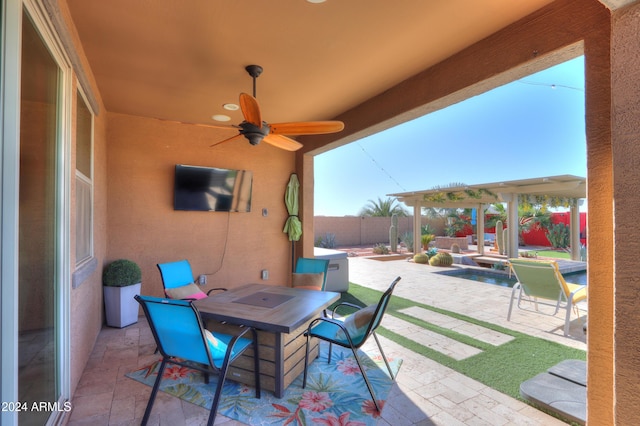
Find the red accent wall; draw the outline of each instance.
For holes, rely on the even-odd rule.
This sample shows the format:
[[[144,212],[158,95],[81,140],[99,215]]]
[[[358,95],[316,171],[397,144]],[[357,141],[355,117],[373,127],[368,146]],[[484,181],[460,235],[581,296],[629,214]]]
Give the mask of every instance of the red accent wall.
[[[538,229],[523,233],[523,238],[526,245],[551,246],[544,230]],[[551,217],[553,224],[563,223],[569,226],[570,220],[570,212],[564,213],[552,213]],[[581,244],[586,244],[586,212],[580,212],[580,238]]]

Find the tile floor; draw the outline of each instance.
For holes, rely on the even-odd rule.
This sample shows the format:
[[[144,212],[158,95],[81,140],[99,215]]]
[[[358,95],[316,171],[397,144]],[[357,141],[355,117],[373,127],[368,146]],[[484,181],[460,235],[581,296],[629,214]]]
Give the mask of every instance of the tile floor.
[[[381,337],[387,356],[403,358],[403,364],[385,406],[378,424],[382,426],[421,425],[453,426],[458,425],[563,425],[564,423],[522,402],[502,394]],[[586,350],[586,339],[579,320],[573,321],[570,338],[562,335],[563,320],[561,316],[549,317],[519,310],[514,313],[510,322],[505,319],[511,289],[430,273],[433,268],[404,261],[379,261],[362,258],[349,258],[349,275],[351,281],[383,291],[397,275],[402,277],[395,294],[560,343]],[[150,388],[125,377],[125,373],[156,359],[154,341],[146,322],[142,317],[140,322],[124,329],[103,328],[72,400],[73,408],[68,424],[72,426],[85,425],[139,425],[150,393]],[[154,425],[205,425],[208,414],[207,410],[159,392],[149,424]],[[506,338],[498,333],[488,333],[483,329],[453,322],[448,326],[499,345]],[[470,356],[469,348],[459,347],[436,336],[425,334],[420,336],[456,357]],[[383,325],[397,332],[411,334],[411,324],[387,316]],[[237,422],[218,415],[216,425],[241,425]],[[423,312],[415,311],[411,315],[428,315]],[[432,317],[430,321],[447,320]]]

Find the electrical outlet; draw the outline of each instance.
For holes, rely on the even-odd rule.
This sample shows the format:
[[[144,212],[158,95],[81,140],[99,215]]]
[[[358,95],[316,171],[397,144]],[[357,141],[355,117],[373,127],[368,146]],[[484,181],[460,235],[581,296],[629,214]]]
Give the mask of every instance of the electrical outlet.
[[[269,276],[269,271],[265,269],[261,271],[261,276],[262,280],[268,280]]]
[[[207,283],[207,279],[206,275],[202,274],[204,275],[199,275],[198,280],[199,284],[202,285],[206,285]]]

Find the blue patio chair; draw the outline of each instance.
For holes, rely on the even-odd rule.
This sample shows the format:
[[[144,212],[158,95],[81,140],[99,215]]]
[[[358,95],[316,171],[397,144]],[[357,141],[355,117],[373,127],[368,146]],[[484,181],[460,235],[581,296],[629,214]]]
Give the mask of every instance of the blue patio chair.
[[[161,274],[165,296],[172,299],[193,300],[201,299],[206,297],[214,291],[226,291],[226,288],[213,288],[204,293],[196,283],[195,285],[192,269],[188,260],[180,260],[180,261],[158,264],[156,264]]]
[[[326,284],[328,270],[329,264],[329,260],[324,259],[306,258],[298,258],[292,280],[292,287],[319,290],[324,291]]]
[[[134,298],[139,302],[143,309],[162,357],[162,361],[141,424],[146,425],[149,419],[154,401],[167,363],[174,364],[198,370],[205,374],[204,380],[207,384],[210,373],[218,374],[219,378],[209,416],[208,425],[213,425],[223,387],[229,367],[247,348],[253,346],[256,398],[260,398],[261,393],[257,333],[253,328],[243,327],[237,336],[210,332],[204,328],[199,312],[192,301],[175,300],[138,295]],[[243,337],[250,332],[252,333],[252,338]]]
[[[369,336],[373,335],[392,380],[396,380],[375,332],[375,330],[379,327],[395,287],[402,277],[397,277],[381,297],[378,303],[365,308],[349,303],[343,302],[335,306],[332,311],[331,318],[323,317],[317,318],[310,323],[306,333],[306,350],[303,383],[303,388],[306,388],[308,362],[310,346],[310,339],[314,337],[329,342],[328,364],[332,361],[332,345],[335,344],[345,348],[349,348],[353,353],[376,408],[380,413],[380,408],[373,389],[357,354],[357,350],[367,342]],[[337,310],[342,306],[347,306],[358,310],[342,320],[335,318]]]

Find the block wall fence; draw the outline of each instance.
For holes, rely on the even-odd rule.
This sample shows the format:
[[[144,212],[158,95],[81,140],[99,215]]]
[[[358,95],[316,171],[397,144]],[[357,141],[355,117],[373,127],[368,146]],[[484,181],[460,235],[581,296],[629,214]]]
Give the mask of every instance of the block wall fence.
[[[372,245],[379,243],[389,244],[389,229],[391,225],[391,217],[370,217],[348,216],[341,217],[323,216],[316,216],[314,219],[314,241],[323,238],[328,234],[334,234],[336,246],[349,246]],[[402,237],[406,232],[413,233],[413,216],[398,217],[398,236]],[[445,223],[445,219],[442,218],[434,219],[423,217],[421,221],[423,227],[428,223],[434,228],[436,235],[444,235]]]

